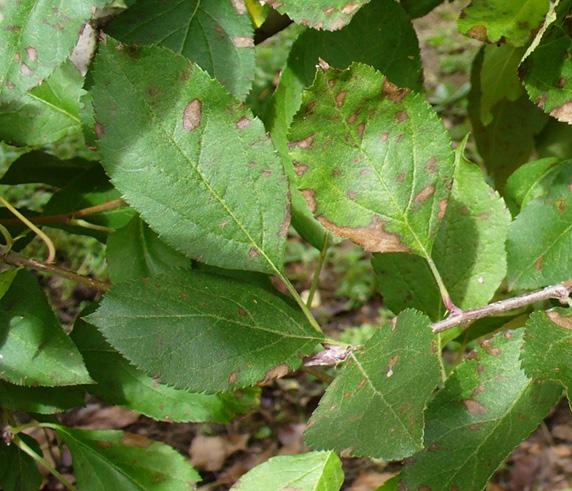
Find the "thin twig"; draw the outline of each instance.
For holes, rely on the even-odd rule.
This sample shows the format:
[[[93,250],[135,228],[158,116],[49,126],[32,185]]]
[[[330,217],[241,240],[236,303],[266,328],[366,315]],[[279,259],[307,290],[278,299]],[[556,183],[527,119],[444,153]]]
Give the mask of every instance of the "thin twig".
[[[547,287],[541,290],[535,291],[520,296],[509,298],[492,303],[486,306],[464,311],[450,316],[443,320],[433,324],[432,328],[434,333],[439,333],[460,325],[486,317],[510,311],[542,301],[550,299],[556,299],[565,304],[568,303],[570,294],[572,290],[572,280],[563,283]]]
[[[0,196],[0,201],[11,213],[17,217],[17,222],[22,223],[35,233],[46,245],[48,250],[48,257],[46,261],[47,263],[51,263],[55,260],[56,252],[55,247],[53,243],[49,237],[45,233],[26,217],[22,214],[5,199]]]
[[[27,268],[52,274],[69,279],[75,282],[96,290],[99,292],[104,293],[108,290],[109,285],[100,281],[74,272],[55,265],[43,263],[11,251],[4,254],[0,254],[0,261],[14,266],[22,266]]]
[[[562,304],[571,304],[570,295],[572,291],[572,279],[565,282],[519,296],[509,298],[492,303],[486,306],[461,312],[455,315],[451,315],[445,319],[432,324],[433,333],[440,333],[460,325],[483,318],[511,311],[542,301],[553,299],[559,300]],[[355,347],[351,346],[339,346],[327,344],[324,350],[304,359],[304,367],[338,365],[346,360]]]
[[[101,204],[81,209],[67,213],[54,215],[27,217],[30,222],[37,224],[68,224],[73,223],[73,220],[122,207],[127,204],[121,199],[115,199]],[[17,219],[0,219],[0,224],[7,225],[18,225],[21,221]]]

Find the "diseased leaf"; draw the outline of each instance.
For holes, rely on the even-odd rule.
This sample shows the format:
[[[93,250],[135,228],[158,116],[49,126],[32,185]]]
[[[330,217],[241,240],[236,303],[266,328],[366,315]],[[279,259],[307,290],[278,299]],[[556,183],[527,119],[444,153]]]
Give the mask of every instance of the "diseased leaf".
[[[135,216],[126,225],[110,235],[107,242],[106,257],[110,277],[113,282],[118,282],[138,278],[148,277],[161,273],[167,273],[174,270],[191,268],[191,260],[164,243],[139,217]]]
[[[497,103],[505,99],[509,101],[516,101],[523,93],[523,89],[518,74],[518,68],[524,52],[524,48],[517,48],[508,44],[498,46],[494,45],[489,45],[484,47],[483,63],[480,72],[481,81],[480,85],[481,97],[480,105],[481,113],[481,121],[485,126],[489,124],[493,121],[493,115],[491,111]]]
[[[429,258],[441,219],[444,215],[452,182],[454,158],[445,129],[423,97],[395,87],[380,73],[365,65],[353,64],[347,71],[327,70],[320,72],[314,85],[305,92],[302,108],[295,118],[290,135],[291,155],[299,177],[299,185],[313,212],[323,225],[335,234],[353,241],[371,252],[409,252]]]
[[[86,319],[96,325],[113,347],[146,373],[157,378],[163,383],[194,391],[216,392],[252,385],[265,378],[270,379],[283,375],[299,366],[303,355],[311,353],[321,339],[302,314],[285,299],[260,287],[225,277],[190,271],[156,276],[149,280],[125,282],[115,285],[104,298],[98,311]]]
[[[560,122],[551,118],[536,139],[536,148],[539,157],[557,157],[561,159],[568,159],[572,158],[572,125]]]
[[[522,210],[510,227],[507,242],[507,249],[509,289],[532,289],[563,281],[569,280],[572,266],[572,195],[565,198],[532,201]]]
[[[111,490],[140,491],[185,491],[195,489],[194,484],[201,478],[183,456],[168,445],[150,440],[140,435],[111,430],[101,431],[78,430],[55,425],[52,427],[63,440],[70,450],[78,486],[83,491],[107,491]]]
[[[394,325],[381,327],[360,350],[353,353],[327,390],[310,420],[306,434],[306,440],[312,447],[334,449],[356,456],[365,456],[393,460],[404,459],[423,447],[424,410],[435,388],[440,382],[439,361],[429,319],[418,311],[406,310],[400,314]]]
[[[248,17],[244,0],[220,0],[212,2],[203,2],[196,0],[171,3],[160,0],[139,0],[111,22],[106,31],[121,41],[143,45],[157,45],[166,47],[192,60],[217,79],[232,93],[239,98],[244,98],[249,91],[254,77],[255,59],[252,25]]]
[[[6,103],[0,104],[0,138],[8,142],[19,145],[42,145],[54,142],[64,137],[81,132],[79,99],[82,92],[83,78],[77,69],[68,61],[59,67],[39,86],[34,88],[19,99]]]
[[[96,59],[93,91],[96,113],[101,135],[100,146],[105,169],[122,195],[166,242],[181,252],[215,266],[273,273],[281,271],[289,219],[287,181],[284,172],[260,121],[230,97],[222,87],[198,67],[179,55],[158,47],[138,49],[134,52],[109,38]]]
[[[461,157],[455,171],[455,179],[448,206],[433,248],[432,257],[455,304],[463,310],[485,305],[490,301],[506,275],[506,258],[505,243],[511,218],[502,199],[486,182],[481,170]],[[421,258],[402,253],[375,254],[372,262],[379,279],[379,286],[386,305],[396,313],[407,307],[419,308],[435,320],[440,319],[445,313],[438,287],[428,266]]]
[[[56,187],[62,187],[94,165],[96,163],[80,158],[74,158],[63,160],[53,155],[40,151],[32,151],[24,154],[12,163],[7,171],[0,180],[0,184],[44,183]]]
[[[532,101],[544,111],[560,121],[572,124],[572,62],[570,58],[572,54],[572,37],[567,24],[569,12],[570,2],[564,2],[559,8],[558,20],[547,29],[537,47],[530,54],[520,67],[525,87]]]
[[[64,0],[55,3],[49,0],[20,0],[3,2],[2,17],[0,21],[0,100],[5,101],[18,99],[49,76],[70,54],[78,39],[81,26],[91,16],[94,0]]]
[[[287,136],[293,117],[301,106],[303,89],[313,83],[319,58],[325,60],[331,67],[346,68],[354,61],[360,61],[370,65],[386,74],[390,80],[401,86],[420,90],[422,86],[421,64],[417,37],[410,20],[400,6],[393,0],[379,0],[368,4],[357,13],[348,26],[336,32],[318,31],[309,29],[302,33],[293,44],[286,66],[282,72],[279,85],[274,94],[264,119],[266,126],[281,157],[291,182],[295,182],[296,178],[288,152]],[[317,248],[321,248],[324,241],[324,229],[314,218],[298,189],[292,189],[292,224],[301,235]]]
[[[426,414],[425,449],[413,457],[411,463],[406,465],[402,473],[403,488],[407,490],[422,489],[472,491],[483,489],[487,481],[515,447],[537,427],[561,397],[561,388],[554,384],[539,384],[529,379],[520,367],[519,356],[522,345],[523,331],[519,330],[514,332],[508,331],[483,342],[480,347],[458,366],[446,382],[445,387],[430,404]]]
[[[0,346],[0,378],[14,384],[29,386],[61,386],[83,384],[92,382],[84,365],[81,355],[73,343],[61,328],[43,293],[34,276],[26,270],[20,270],[8,291],[0,301],[0,338],[3,342]]]
[[[252,408],[258,403],[258,395],[256,389],[247,389],[237,395],[229,393],[209,394],[193,393],[164,385],[148,376],[133,366],[107,343],[101,334],[92,326],[81,320],[75,325],[72,337],[83,356],[90,374],[98,384],[87,386],[87,390],[110,404],[121,405],[158,420],[180,422],[208,422],[225,423],[231,421],[235,416]]]
[[[564,309],[557,309],[546,312],[537,311],[532,313],[526,325],[523,352],[521,356],[523,368],[529,377],[539,380],[547,380],[557,382],[564,386],[570,403],[572,396],[572,367],[570,363],[572,355],[572,318],[569,311]]]
[[[23,411],[32,413],[47,414],[51,414],[60,412],[83,405],[85,392],[83,388],[73,387],[23,387],[0,381],[0,400],[2,407],[15,411]]]
[[[494,43],[505,41],[515,46],[523,46],[527,43],[542,24],[549,8],[550,0],[473,0],[463,11],[459,19],[459,30],[463,33],[480,41]]]
[[[0,440],[0,486],[5,491],[39,491],[43,478],[39,472],[33,459],[26,454],[13,444],[8,446],[4,442]],[[38,444],[34,439],[26,435],[19,435],[24,442],[40,455],[42,453]]]
[[[310,452],[297,455],[286,455],[274,457],[245,474],[231,489],[235,491],[257,491],[263,489],[267,491],[282,491],[291,489],[298,491],[339,491],[344,481],[344,476],[340,459],[334,452]]]
[[[331,31],[339,29],[348,24],[355,13],[365,4],[369,3],[370,0],[315,0],[311,2],[303,0],[267,0],[267,3],[279,11],[288,15],[294,22],[305,25],[319,30],[323,29]]]
[[[468,99],[468,111],[478,151],[482,158],[489,174],[494,177],[496,189],[502,191],[506,180],[512,172],[522,164],[527,161],[534,148],[534,138],[543,128],[548,118],[524,94],[515,101],[506,99],[499,101],[491,110],[492,122],[486,126],[481,123],[481,70],[484,50],[480,50],[473,63],[471,75],[471,89]]]
[[[572,182],[572,160],[560,161],[558,158],[548,157],[540,160],[530,162],[522,166],[513,173],[507,182],[506,194],[508,199],[512,202],[514,210],[518,210],[524,207],[533,200],[542,198],[552,200],[565,199],[570,193],[570,185]]]

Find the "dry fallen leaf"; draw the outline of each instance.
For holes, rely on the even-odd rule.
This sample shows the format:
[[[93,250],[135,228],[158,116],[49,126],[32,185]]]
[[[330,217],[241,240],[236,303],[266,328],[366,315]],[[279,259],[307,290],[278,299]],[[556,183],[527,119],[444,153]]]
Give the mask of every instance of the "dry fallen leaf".
[[[246,448],[249,437],[249,434],[235,434],[226,436],[210,436],[198,435],[192,440],[189,452],[193,466],[202,470],[211,471],[217,471],[222,468],[227,457],[238,451]]]

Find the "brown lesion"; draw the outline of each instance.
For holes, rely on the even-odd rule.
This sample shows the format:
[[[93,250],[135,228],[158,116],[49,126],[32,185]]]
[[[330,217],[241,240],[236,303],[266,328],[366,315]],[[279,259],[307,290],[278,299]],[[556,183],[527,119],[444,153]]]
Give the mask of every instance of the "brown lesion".
[[[401,238],[396,234],[385,231],[385,224],[378,216],[374,216],[370,225],[363,227],[356,227],[340,226],[330,221],[321,215],[318,219],[323,226],[337,235],[351,240],[355,243],[361,246],[368,252],[410,252],[409,248],[401,242]]]
[[[552,322],[561,327],[568,329],[572,329],[572,316],[565,316],[557,311],[548,311],[546,314]]]

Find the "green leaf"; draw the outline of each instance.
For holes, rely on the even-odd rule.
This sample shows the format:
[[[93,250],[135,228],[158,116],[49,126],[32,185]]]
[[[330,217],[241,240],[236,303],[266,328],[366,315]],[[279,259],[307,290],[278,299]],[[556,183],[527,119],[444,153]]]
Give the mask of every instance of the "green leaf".
[[[94,327],[81,320],[75,324],[72,338],[80,350],[90,373],[97,385],[88,386],[87,390],[110,404],[121,405],[158,420],[181,422],[208,422],[227,423],[237,415],[246,412],[258,403],[257,390],[249,389],[235,395],[230,393],[208,394],[193,393],[164,385],[146,375],[132,365],[111,347]]]
[[[118,282],[138,278],[146,277],[179,269],[191,269],[191,260],[164,243],[138,216],[134,216],[129,223],[109,236],[106,251],[106,258],[110,277],[113,282]]]
[[[89,0],[68,0],[56,4],[49,0],[22,0],[16,1],[4,2],[2,14],[2,28],[0,32],[0,100],[15,100],[47,78],[70,54],[78,39],[81,26],[90,18],[94,2]]]
[[[524,46],[541,26],[549,8],[550,0],[473,0],[462,12],[458,23],[460,32],[481,41],[493,43],[504,41],[515,46]]]
[[[8,446],[4,442],[0,440],[0,487],[5,491],[38,491],[41,486],[43,478],[39,472],[33,459],[26,454],[13,444]],[[34,439],[25,435],[19,435],[24,442],[40,455],[42,454],[39,446]]]
[[[470,491],[483,489],[487,481],[515,447],[537,427],[561,397],[561,388],[554,384],[539,384],[529,379],[520,367],[519,356],[522,345],[523,331],[507,331],[483,342],[480,347],[458,366],[429,406],[426,417],[425,449],[413,457],[411,463],[402,471],[404,490],[424,489]]]
[[[163,46],[185,56],[195,62],[224,85],[232,94],[243,99],[250,90],[254,76],[255,58],[252,26],[242,0],[221,0],[213,2],[203,2],[196,0],[173,3],[167,3],[161,0],[140,0],[111,22],[106,30],[113,36],[124,42],[142,45],[156,45]]]
[[[463,310],[485,305],[489,302],[505,277],[507,269],[505,243],[511,218],[501,197],[487,183],[481,170],[461,157],[455,171],[455,178],[448,206],[433,248],[432,257],[455,304]],[[407,307],[419,308],[435,320],[441,318],[445,312],[438,287],[428,266],[422,258],[402,253],[375,254],[372,262],[379,279],[379,287],[386,305],[394,312],[399,312]]]
[[[43,183],[57,187],[63,187],[79,175],[94,165],[94,162],[79,158],[73,158],[64,160],[42,151],[31,151],[23,155],[13,162],[7,171],[0,180],[0,184],[6,184],[10,185],[28,183]]]
[[[86,319],[97,326],[112,346],[147,374],[159,378],[161,382],[194,391],[216,392],[252,385],[265,378],[271,379],[298,367],[304,354],[310,354],[321,339],[303,315],[285,299],[260,287],[228,278],[190,271],[156,276],[148,280],[124,282],[116,285],[106,294],[98,311]],[[194,349],[189,357],[189,345]]]
[[[282,72],[279,85],[272,98],[270,106],[264,119],[267,128],[271,133],[273,141],[281,157],[291,182],[295,182],[296,178],[288,151],[287,136],[293,117],[300,107],[303,89],[313,83],[319,58],[326,60],[329,65],[338,68],[346,68],[354,61],[360,61],[370,65],[386,74],[396,84],[414,89],[422,89],[422,75],[418,40],[410,20],[399,4],[392,0],[378,0],[367,5],[358,12],[348,26],[336,32],[319,31],[308,29],[299,36],[293,45],[286,66]],[[292,189],[292,224],[301,235],[317,248],[321,248],[324,240],[324,228],[314,218],[298,189]]]
[[[22,411],[41,414],[51,414],[65,411],[74,407],[83,406],[85,393],[82,388],[72,387],[23,387],[0,381],[0,402],[3,407],[15,411]]]
[[[323,225],[337,235],[348,238],[372,252],[408,252],[429,257],[447,202],[452,182],[454,158],[445,129],[427,102],[418,94],[411,94],[394,86],[380,73],[365,65],[354,64],[346,71],[326,70],[319,73],[314,85],[305,92],[302,108],[295,118],[290,135],[291,155],[300,178],[299,184],[314,213]]]
[[[551,118],[538,136],[536,142],[536,149],[539,157],[557,157],[563,159],[568,159],[572,158],[572,125],[560,122]]]
[[[498,46],[494,45],[485,46],[482,67],[480,72],[481,82],[480,84],[481,96],[480,106],[481,110],[481,121],[485,126],[489,124],[493,121],[493,117],[492,110],[496,104],[504,99],[511,101],[516,101],[523,93],[523,89],[518,74],[518,69],[522,56],[524,53],[524,49],[515,47],[508,44]]]
[[[508,199],[513,203],[516,210],[523,208],[530,202],[536,199],[543,198],[564,198],[569,194],[570,190],[568,186],[572,181],[572,161],[561,162],[558,158],[548,157],[540,160],[530,162],[517,169],[510,177],[507,182],[505,193]]]
[[[560,9],[559,18],[547,31],[536,48],[522,64],[521,70],[525,87],[532,101],[538,105],[542,110],[559,120],[568,123],[572,123],[572,62],[570,58],[572,54],[572,39],[567,25],[569,12],[569,2],[564,2]]]
[[[544,312],[538,311],[532,313],[526,325],[522,358],[522,366],[528,376],[537,380],[547,380],[560,383],[565,388],[569,402],[572,398],[572,368],[570,362],[572,355],[572,319],[568,310],[562,309],[557,309]]]
[[[474,61],[471,76],[471,89],[468,100],[468,112],[478,150],[490,175],[494,178],[496,189],[502,191],[506,180],[512,172],[527,160],[534,149],[535,142],[534,138],[543,128],[548,118],[528,98],[525,94],[514,101],[503,99],[497,103],[491,108],[492,122],[485,126],[481,121],[481,72],[484,50],[480,50]]]
[[[536,200],[529,203],[521,212],[510,226],[507,243],[509,289],[532,289],[563,281],[569,280],[572,266],[572,196],[552,200]]]
[[[289,223],[289,209],[286,177],[261,123],[245,108],[232,99],[221,86],[198,67],[181,56],[161,48],[128,49],[109,38],[96,59],[93,92],[101,137],[100,146],[106,170],[123,196],[167,243],[181,252],[215,266],[275,273],[282,269],[286,235]]]
[[[365,4],[369,3],[370,0],[315,0],[311,2],[303,0],[268,0],[268,4],[277,9],[279,12],[287,14],[294,22],[308,26],[319,30],[323,29],[331,31],[340,29],[349,23],[354,14]]]
[[[258,491],[262,489],[266,491],[282,491],[286,490],[307,491],[339,491],[344,481],[344,476],[340,459],[334,452],[310,452],[297,455],[286,455],[274,457],[245,474],[231,489],[235,491]]]
[[[83,78],[77,69],[68,61],[56,69],[40,86],[36,87],[19,99],[0,105],[0,139],[19,145],[27,145],[36,146],[54,142],[64,137],[81,132],[79,99],[82,92]]]
[[[34,276],[23,269],[18,273],[9,290],[0,301],[0,338],[2,342],[0,349],[0,378],[17,385],[34,386],[62,386],[92,383],[78,350],[62,329],[58,322]]]
[[[111,490],[134,491],[187,491],[195,488],[194,484],[201,478],[183,456],[168,445],[150,440],[140,435],[111,430],[100,431],[77,430],[53,424],[53,428],[63,440],[70,450],[78,486],[83,491],[107,491]]]
[[[12,268],[4,271],[0,272],[0,300],[4,296],[9,289],[17,274],[20,268]]]
[[[433,391],[440,381],[439,361],[429,319],[418,311],[408,310],[401,313],[394,324],[381,327],[361,350],[354,352],[329,387],[311,418],[306,433],[306,440],[312,447],[341,450],[354,456],[366,456],[391,460],[402,459],[423,448],[424,411]]]
[[[424,16],[436,7],[441,4],[445,0],[400,0],[400,3],[411,18],[416,18]]]

